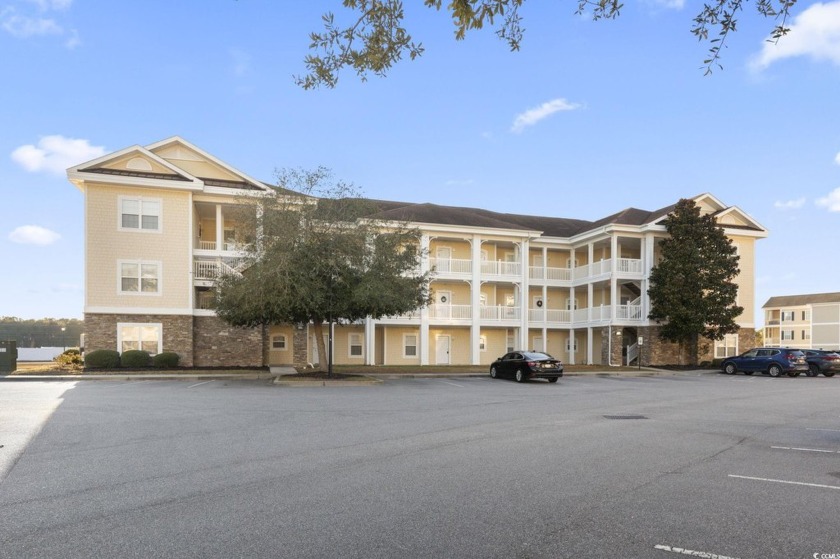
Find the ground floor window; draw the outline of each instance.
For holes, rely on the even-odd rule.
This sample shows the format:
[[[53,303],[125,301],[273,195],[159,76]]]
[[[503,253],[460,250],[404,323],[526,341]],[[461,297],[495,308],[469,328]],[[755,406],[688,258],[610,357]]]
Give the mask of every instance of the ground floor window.
[[[162,325],[159,323],[120,323],[118,326],[118,351],[123,352],[130,350],[143,350],[153,355],[161,352],[162,340]]]
[[[566,352],[567,352],[571,351],[575,353],[579,350],[578,349],[577,339],[568,338],[567,337],[565,346]]]
[[[417,334],[405,334],[403,337],[403,357],[410,358],[417,356]]]
[[[785,341],[794,340],[794,330],[790,329],[791,330],[782,330],[781,333],[781,340]]]
[[[272,350],[283,351],[287,349],[286,341],[286,337],[283,333],[278,335],[273,335],[271,338],[271,346]]]
[[[480,335],[479,338],[479,347],[480,351],[486,351],[487,345],[487,339],[485,335]]]
[[[349,357],[362,357],[363,355],[362,335],[358,333],[349,333]]]
[[[723,340],[715,340],[715,358],[723,358],[738,355],[738,334],[726,334]]]

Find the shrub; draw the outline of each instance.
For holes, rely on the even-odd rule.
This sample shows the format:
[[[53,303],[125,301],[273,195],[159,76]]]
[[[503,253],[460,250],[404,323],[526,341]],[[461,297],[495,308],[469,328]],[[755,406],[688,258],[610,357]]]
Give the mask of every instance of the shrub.
[[[127,368],[135,368],[150,367],[152,364],[152,358],[148,351],[141,350],[128,350],[123,352],[120,359],[121,366]]]
[[[120,356],[119,352],[112,350],[95,350],[86,353],[84,360],[85,368],[107,368],[111,369],[120,367]]]
[[[83,361],[79,349],[78,349],[72,347],[53,359],[60,366],[79,366],[83,364]]]
[[[153,366],[157,368],[173,368],[178,366],[179,360],[179,356],[176,352],[165,351],[158,354],[153,357]]]

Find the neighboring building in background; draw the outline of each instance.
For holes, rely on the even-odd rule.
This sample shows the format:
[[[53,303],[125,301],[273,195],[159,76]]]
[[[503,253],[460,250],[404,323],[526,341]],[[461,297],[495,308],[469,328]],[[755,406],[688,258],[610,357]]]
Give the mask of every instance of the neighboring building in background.
[[[783,296],[772,297],[763,305],[764,313],[764,342],[766,346],[782,346],[803,349],[817,349],[836,350],[840,349],[840,292]]]
[[[410,223],[421,231],[421,245],[427,254],[421,268],[432,271],[432,305],[409,314],[336,327],[334,361],[339,364],[397,365],[486,364],[514,348],[546,351],[568,363],[615,365],[626,363],[659,364],[678,363],[676,346],[658,340],[658,326],[647,319],[650,305],[647,293],[651,269],[660,258],[659,241],[667,236],[663,222],[674,205],[651,211],[630,208],[594,222],[576,219],[498,213],[480,209],[379,200],[379,219]],[[85,196],[85,349],[144,349],[153,354],[165,350],[178,352],[184,366],[256,366],[317,362],[316,345],[308,324],[276,325],[258,329],[233,328],[222,322],[212,309],[214,281],[221,274],[239,274],[242,254],[236,244],[235,211],[243,196],[269,191],[269,185],[253,179],[177,136],[151,145],[130,147],[69,169],[68,177]],[[743,307],[739,333],[705,345],[702,361],[736,354],[754,346],[754,243],[768,232],[741,209],[727,206],[709,193],[692,198],[705,214],[712,214],[739,251],[740,265],[738,304]],[[599,204],[596,194],[578,204]],[[510,195],[528,195],[519,187]]]

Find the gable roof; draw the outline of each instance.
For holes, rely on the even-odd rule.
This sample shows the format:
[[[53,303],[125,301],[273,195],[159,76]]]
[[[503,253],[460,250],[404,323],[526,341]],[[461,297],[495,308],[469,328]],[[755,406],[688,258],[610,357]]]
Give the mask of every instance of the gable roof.
[[[796,295],[782,296],[771,297],[761,308],[774,308],[779,307],[802,306],[811,304],[832,303],[840,303],[840,292],[835,292],[831,293],[805,294]]]

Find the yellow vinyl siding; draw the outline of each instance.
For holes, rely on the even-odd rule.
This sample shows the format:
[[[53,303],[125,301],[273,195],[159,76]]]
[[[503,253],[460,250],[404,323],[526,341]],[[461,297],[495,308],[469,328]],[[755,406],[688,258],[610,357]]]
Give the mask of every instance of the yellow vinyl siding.
[[[86,286],[86,307],[103,307],[184,309],[189,307],[192,290],[190,283],[189,227],[191,219],[190,193],[142,188],[130,188],[88,183],[86,201],[86,245],[87,263]],[[120,295],[118,291],[119,275],[118,262],[121,260],[161,262],[162,270],[159,279],[161,291],[160,295]],[[119,202],[121,196],[161,199],[160,232],[119,230],[120,209]]]
[[[420,341],[420,333],[418,328],[406,328],[389,326],[384,329],[384,342],[385,346],[384,355],[386,365],[419,365],[421,352]],[[416,336],[417,352],[415,357],[404,357],[404,335],[412,335]]]

